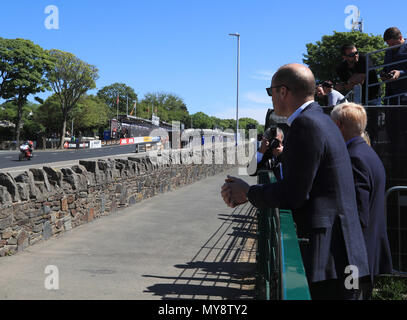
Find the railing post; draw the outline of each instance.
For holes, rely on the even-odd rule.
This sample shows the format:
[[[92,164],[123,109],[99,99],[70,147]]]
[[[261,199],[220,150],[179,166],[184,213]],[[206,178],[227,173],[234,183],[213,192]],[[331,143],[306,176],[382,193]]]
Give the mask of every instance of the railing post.
[[[369,98],[368,94],[369,88],[369,62],[369,53],[367,53],[366,56],[366,81],[365,100],[365,104],[368,105],[369,105]]]
[[[398,244],[399,262],[398,260],[399,270],[397,271],[402,271],[401,268],[402,268],[401,261],[401,217],[399,201],[400,194],[400,190],[406,190],[407,192],[407,186],[394,186],[387,190],[385,194],[385,212],[386,224],[387,222],[387,201],[388,197],[392,192],[397,191],[397,204],[398,224]]]

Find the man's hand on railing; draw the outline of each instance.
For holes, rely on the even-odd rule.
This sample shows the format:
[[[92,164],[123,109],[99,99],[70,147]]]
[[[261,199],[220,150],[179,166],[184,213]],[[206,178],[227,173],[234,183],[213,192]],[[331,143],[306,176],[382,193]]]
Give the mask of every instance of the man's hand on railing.
[[[248,201],[247,195],[250,186],[243,180],[239,178],[233,177],[228,175],[224,185],[222,186],[221,191],[221,195],[224,201],[229,207],[233,208]]]

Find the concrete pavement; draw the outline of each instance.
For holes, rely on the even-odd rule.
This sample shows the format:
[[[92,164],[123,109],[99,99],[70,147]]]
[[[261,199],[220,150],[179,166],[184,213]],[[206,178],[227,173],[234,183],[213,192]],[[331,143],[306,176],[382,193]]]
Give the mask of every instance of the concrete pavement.
[[[211,177],[177,190],[150,198],[126,209],[78,227],[55,238],[38,243],[13,256],[0,258],[0,299],[189,299],[251,299],[253,295],[251,277],[254,273],[254,262],[255,253],[254,230],[255,224],[254,211],[249,204],[233,209],[227,208],[220,196],[220,188],[227,174],[237,175],[237,168],[219,175]],[[58,290],[46,290],[45,283],[51,284],[50,277],[54,277],[53,285],[58,284]],[[57,266],[59,278],[57,282],[55,269],[46,273],[46,266]],[[251,184],[255,182],[253,177],[242,177]]]

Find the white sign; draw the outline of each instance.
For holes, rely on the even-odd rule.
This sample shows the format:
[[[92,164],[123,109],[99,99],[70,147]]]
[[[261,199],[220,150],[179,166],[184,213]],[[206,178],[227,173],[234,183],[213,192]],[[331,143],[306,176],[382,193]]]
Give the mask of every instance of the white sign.
[[[90,143],[90,149],[99,148],[101,148],[102,147],[101,140],[91,140]]]

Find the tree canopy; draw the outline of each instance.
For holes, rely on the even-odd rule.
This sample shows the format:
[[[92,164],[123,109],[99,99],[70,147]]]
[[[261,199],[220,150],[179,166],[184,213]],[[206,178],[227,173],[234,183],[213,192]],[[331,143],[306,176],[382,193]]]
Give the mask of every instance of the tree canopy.
[[[53,90],[57,95],[60,101],[61,110],[63,119],[61,131],[61,137],[60,148],[63,148],[64,140],[66,129],[66,123],[69,115],[80,99],[87,91],[96,87],[95,81],[98,79],[98,69],[94,66],[82,61],[71,53],[61,51],[59,50],[53,49],[49,51],[51,56],[55,59],[55,66],[49,74],[49,79]]]
[[[97,92],[97,96],[105,102],[109,106],[111,115],[115,117],[117,112],[117,98],[119,95],[119,114],[126,114],[127,106],[128,101],[128,112],[130,113],[133,108],[134,104],[138,102],[138,97],[133,88],[123,83],[115,83],[104,87]]]
[[[54,65],[52,59],[46,51],[39,46],[34,44],[32,41],[23,39],[6,39],[0,38],[0,97],[9,101],[14,101],[17,110],[15,122],[15,138],[19,143],[20,135],[20,124],[22,119],[23,107],[26,103],[29,95],[38,93],[50,89],[48,80],[46,76]]]
[[[149,93],[145,94],[144,99],[137,105],[136,112],[136,116],[151,119],[152,112],[161,119],[160,120],[167,122],[176,121],[180,121],[181,123],[188,124],[190,117],[187,108],[186,104],[184,103],[183,99],[173,94],[162,92],[156,93]]]
[[[109,118],[109,113],[110,111],[108,105],[100,98],[96,96],[92,95],[84,95],[78,102],[71,115],[70,120],[73,120],[75,132],[81,131],[81,133],[86,134],[86,133],[91,134],[95,132],[97,128],[105,126],[108,122]]]

